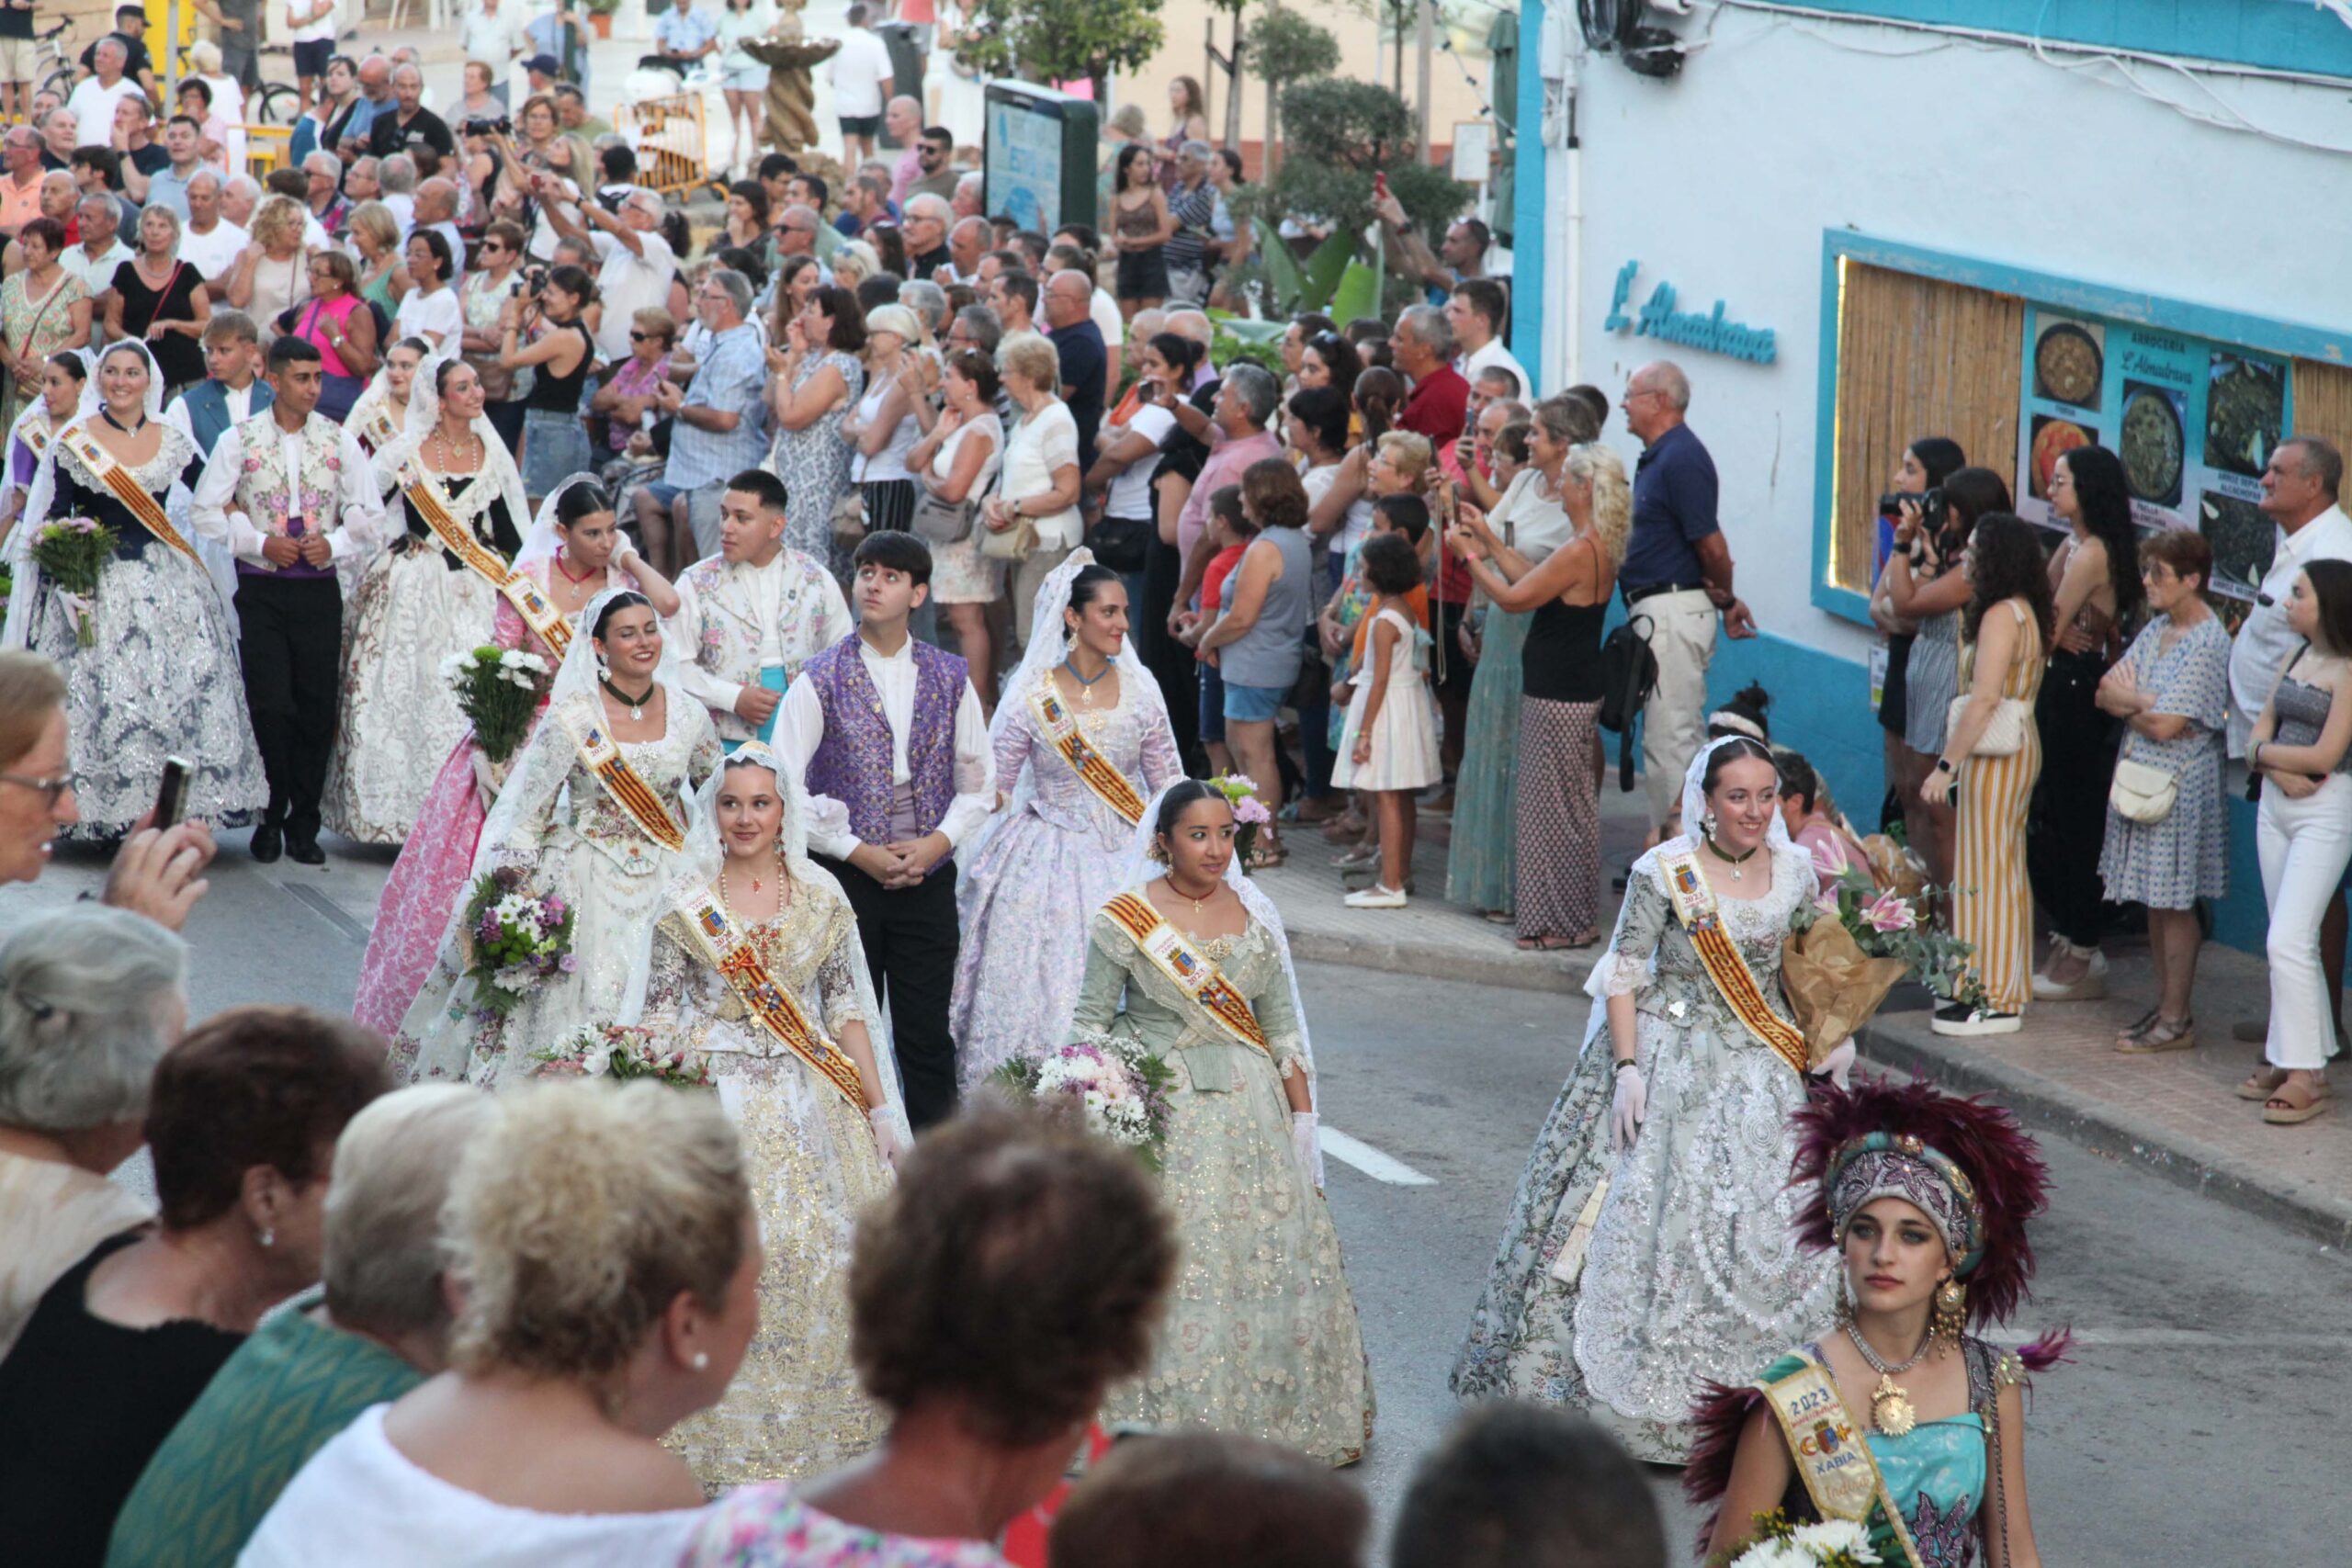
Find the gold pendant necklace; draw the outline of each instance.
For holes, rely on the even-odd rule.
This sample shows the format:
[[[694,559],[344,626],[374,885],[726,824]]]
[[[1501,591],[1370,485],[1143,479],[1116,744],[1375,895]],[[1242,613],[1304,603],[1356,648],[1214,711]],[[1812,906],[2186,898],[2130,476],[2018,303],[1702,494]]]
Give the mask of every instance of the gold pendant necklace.
[[[1894,1373],[1909,1371],[1923,1359],[1935,1342],[1932,1330],[1923,1337],[1918,1349],[1910,1359],[1892,1368],[1882,1360],[1850,1321],[1844,1325],[1847,1336],[1871,1369],[1880,1374],[1878,1383],[1870,1395],[1872,1425],[1883,1434],[1897,1438],[1907,1434],[1917,1427],[1917,1413],[1905,1390],[1894,1382]]]

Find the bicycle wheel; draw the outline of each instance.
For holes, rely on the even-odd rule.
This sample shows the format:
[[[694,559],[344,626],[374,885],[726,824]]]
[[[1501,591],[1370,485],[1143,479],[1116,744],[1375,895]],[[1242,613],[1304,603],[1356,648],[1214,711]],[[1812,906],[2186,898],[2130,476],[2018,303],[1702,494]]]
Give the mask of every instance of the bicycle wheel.
[[[262,87],[254,101],[255,123],[266,125],[291,125],[300,116],[300,93],[295,87],[282,83],[271,83]]]
[[[62,99],[70,97],[76,84],[75,73],[70,65],[61,64],[38,84],[37,91],[51,91],[57,93]]]

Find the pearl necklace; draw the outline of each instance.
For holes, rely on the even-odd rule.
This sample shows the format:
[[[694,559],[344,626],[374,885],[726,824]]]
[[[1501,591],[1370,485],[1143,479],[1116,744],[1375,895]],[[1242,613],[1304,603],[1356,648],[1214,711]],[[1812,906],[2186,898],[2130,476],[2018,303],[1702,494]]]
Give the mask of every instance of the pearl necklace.
[[[723,859],[718,874],[718,889],[721,905],[731,912],[733,908],[729,890],[728,875],[725,863]],[[755,895],[764,890],[765,883],[761,877],[754,875],[752,880],[752,892]],[[772,863],[768,869],[769,876],[775,875],[775,869]]]

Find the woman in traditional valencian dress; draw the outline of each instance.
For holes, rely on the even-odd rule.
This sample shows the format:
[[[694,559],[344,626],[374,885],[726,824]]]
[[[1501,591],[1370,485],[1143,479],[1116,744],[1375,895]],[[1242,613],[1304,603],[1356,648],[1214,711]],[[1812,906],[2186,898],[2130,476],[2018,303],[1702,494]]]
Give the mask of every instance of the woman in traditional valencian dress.
[[[804,1476],[840,1466],[881,1438],[884,1416],[862,1392],[850,1357],[847,1277],[856,1216],[888,1190],[890,1163],[911,1142],[853,910],[836,880],[807,857],[802,787],[763,742],[741,746],[700,791],[683,872],[670,882],[655,931],[641,1022],[666,1050],[685,1049],[709,1071],[745,1147],[764,1247],[758,1330],[723,1403],[680,1424],[669,1436],[707,1489]]]
[[[435,777],[383,890],[361,971],[353,1014],[359,1021],[388,1035],[396,1032],[432,968],[439,940],[464,892],[488,809],[520,751],[495,764],[481,752],[469,727]],[[500,649],[528,650],[554,667],[561,662],[587,601],[609,588],[643,592],[662,615],[675,613],[678,596],[668,581],[648,567],[617,529],[613,505],[590,477],[582,473],[564,481],[545,502],[513,569],[528,580],[538,597],[501,592],[492,642]],[[518,598],[538,626],[526,621]]]
[[[106,840],[123,837],[153,805],[167,756],[193,763],[185,796],[187,814],[220,828],[244,825],[266,805],[267,794],[239,672],[235,635],[217,586],[195,552],[183,474],[197,454],[189,439],[160,420],[161,378],[146,347],[132,341],[107,350],[84,392],[79,414],[52,438],[35,473],[24,516],[7,540],[15,581],[0,643],[46,653],[64,670],[68,684],[67,713],[81,820],[60,836]],[[118,541],[87,606],[96,644],[78,647],[76,608],[39,571],[31,547],[45,525],[85,517],[113,530]]]
[[[40,396],[29,400],[11,426],[5,446],[5,468],[0,468],[0,537],[22,513],[38,466],[53,438],[77,414],[89,379],[90,365],[84,352],[76,350],[52,355],[43,365]]]
[[[1648,1462],[1681,1463],[1687,1455],[1690,1403],[1706,1381],[1735,1382],[1829,1317],[1835,1269],[1796,1245],[1801,1199],[1785,1186],[1796,1136],[1790,1119],[1806,1099],[1806,1050],[1781,987],[1781,950],[1793,913],[1815,890],[1810,857],[1790,840],[1777,805],[1777,772],[1761,742],[1732,736],[1703,748],[1686,774],[1682,807],[1687,830],[1636,861],[1614,936],[1586,986],[1595,1003],[1582,1052],[1534,1145],[1451,1384],[1457,1395],[1537,1399],[1579,1406]],[[1821,1066],[1842,1073],[1851,1059],[1850,1042]]]
[[[429,381],[418,381],[418,371],[433,355],[425,341],[413,337],[397,340],[385,354],[383,364],[352,408],[347,423],[370,458],[379,492],[388,498],[395,489],[393,467],[401,444],[413,425],[420,432],[429,426],[437,412]]]
[[[409,1011],[395,1047],[395,1065],[415,1078],[451,1078],[491,1089],[530,1075],[534,1053],[559,1043],[582,1025],[612,1023],[640,1008],[652,931],[684,844],[688,798],[719,761],[720,745],[705,707],[679,692],[666,668],[660,618],[645,594],[609,589],[590,602],[556,678],[547,713],[518,757],[482,830],[472,873],[514,870],[528,896],[560,897],[573,913],[571,966],[537,983],[503,1018],[478,1015],[464,968],[469,942],[457,926],[463,900],[441,942],[434,974]]]
[[[1792,1188],[1804,1201],[1802,1243],[1836,1259],[1842,1289],[1836,1329],[1781,1356],[1750,1384],[1710,1390],[1693,1414],[1698,1431],[1684,1484],[1693,1502],[1714,1508],[1700,1549],[1722,1552],[1751,1537],[1757,1513],[1778,1508],[1792,1520],[1845,1519],[1863,1526],[1879,1562],[1910,1568],[2040,1568],[2027,1495],[2022,1389],[2028,1376],[2061,1360],[2069,1337],[2062,1333],[2007,1353],[1968,1331],[2006,1321],[2023,1296],[2034,1265],[2025,1226],[2044,1206],[2046,1169],[2007,1111],[1925,1086],[1876,1084],[1821,1094],[1796,1116],[1800,1143]]]
[[[1010,798],[977,848],[967,852],[956,899],[964,935],[950,1008],[962,1085],[968,1092],[1011,1057],[1057,1043],[1076,1000],[1088,950],[1083,933],[1091,915],[1119,890],[1126,856],[1147,799],[1184,775],[1162,699],[1127,637],[1128,603],[1121,580],[1080,547],[1046,577],[1037,594],[1032,625],[1039,629],[998,706],[989,728],[998,777]]]
[[[514,460],[485,416],[478,374],[460,359],[437,359],[420,371],[410,402],[411,423],[390,459],[407,526],[368,568],[347,614],[337,739],[322,806],[326,827],[362,844],[399,844],[412,833],[436,773],[466,730],[466,722],[442,669],[445,660],[490,640],[498,602],[528,513]],[[419,401],[429,387],[435,416],[421,424]]]
[[[1333,1465],[1360,1460],[1370,1434],[1374,1405],[1356,1309],[1321,1187],[1312,1058],[1283,931],[1270,899],[1238,874],[1233,810],[1213,786],[1188,779],[1173,784],[1147,807],[1122,893],[1095,916],[1070,1037],[1127,1036],[1159,1055],[1175,1071],[1162,1182],[1182,1244],[1182,1261],[1150,1370],[1105,1401],[1104,1419],[1163,1427],[1206,1426],[1281,1443]]]

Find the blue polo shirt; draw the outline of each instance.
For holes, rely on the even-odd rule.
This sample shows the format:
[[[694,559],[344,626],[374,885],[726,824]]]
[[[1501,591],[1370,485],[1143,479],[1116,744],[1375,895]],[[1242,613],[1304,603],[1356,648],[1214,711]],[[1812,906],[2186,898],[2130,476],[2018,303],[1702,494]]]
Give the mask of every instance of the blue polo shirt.
[[[1717,516],[1718,479],[1714,465],[1702,442],[1687,425],[1676,425],[1650,444],[1639,458],[1633,484],[1633,520],[1626,555],[1619,574],[1621,588],[1629,595],[1660,584],[1674,583],[1695,587],[1703,581],[1695,543],[1721,530]]]

